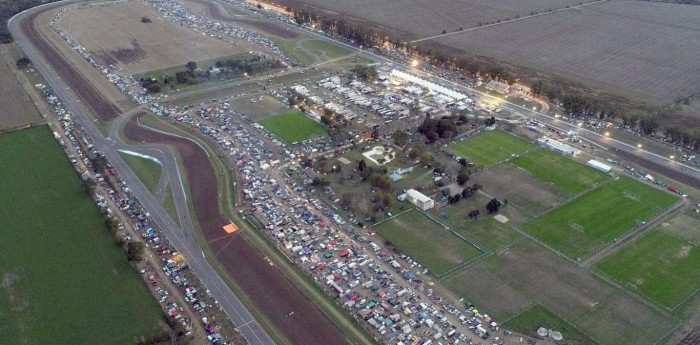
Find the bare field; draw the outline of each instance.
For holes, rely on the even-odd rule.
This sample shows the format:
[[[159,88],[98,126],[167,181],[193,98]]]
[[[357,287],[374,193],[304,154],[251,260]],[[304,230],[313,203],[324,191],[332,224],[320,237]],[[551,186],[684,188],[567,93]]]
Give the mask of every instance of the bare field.
[[[567,193],[553,185],[540,180],[523,169],[519,168],[512,164],[506,163],[491,168],[473,177],[474,182],[482,185],[485,192],[496,197],[500,200],[508,200],[509,204],[513,204],[518,208],[531,215],[539,214],[556,204],[565,201],[569,195]]]
[[[602,344],[653,344],[675,326],[675,322],[667,316],[624,294],[591,274],[580,269],[530,240],[523,240],[516,244],[503,254],[490,256],[481,260],[476,264],[447,279],[446,284],[459,295],[463,296],[485,312],[503,321],[520,313],[535,303],[539,303]]]
[[[467,32],[438,39],[437,42],[474,54],[487,56],[519,65],[553,73],[596,87],[627,96],[661,102],[668,102],[687,95],[700,89],[700,62],[695,53],[700,45],[700,6],[623,1],[607,2]]]
[[[59,25],[72,37],[97,58],[108,64],[113,64],[125,68],[128,72],[133,74],[185,64],[189,61],[203,61],[225,56],[229,56],[253,50],[252,45],[246,42],[240,42],[234,47],[221,40],[202,35],[160,17],[156,11],[139,2],[127,2],[107,5],[96,5],[69,10],[61,18]],[[140,21],[144,15],[153,21],[147,24]]]
[[[0,78],[0,103],[2,110],[0,110],[0,130],[14,128],[32,123],[36,123],[43,120],[38,110],[32,102],[12,70],[16,66],[8,64],[12,59],[5,47],[0,47],[0,74],[3,78]]]
[[[580,0],[542,0],[536,1],[502,0],[498,1],[484,0],[368,0],[345,1],[341,0],[284,0],[280,3],[297,4],[301,3],[327,10],[333,13],[347,15],[362,19],[400,30],[408,37],[417,38],[439,34],[444,30],[454,31],[460,27],[466,28],[478,26],[479,22],[496,21],[500,19],[513,18],[517,15],[524,16],[528,15],[532,12],[544,12],[550,9],[558,9],[579,4]]]

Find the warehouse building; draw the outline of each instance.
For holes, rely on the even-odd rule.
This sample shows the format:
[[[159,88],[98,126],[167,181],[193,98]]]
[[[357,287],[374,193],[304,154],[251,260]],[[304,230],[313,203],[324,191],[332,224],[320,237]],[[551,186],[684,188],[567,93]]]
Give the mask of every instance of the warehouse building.
[[[406,193],[399,195],[398,198],[401,202],[407,200],[422,210],[426,210],[430,209],[434,207],[434,200],[423,194],[413,189],[409,189]]]

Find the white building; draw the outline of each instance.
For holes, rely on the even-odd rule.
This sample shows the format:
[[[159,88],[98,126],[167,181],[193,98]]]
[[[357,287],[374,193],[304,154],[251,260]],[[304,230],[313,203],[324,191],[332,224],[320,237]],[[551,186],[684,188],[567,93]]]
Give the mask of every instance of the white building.
[[[422,210],[426,210],[430,209],[434,207],[434,200],[423,194],[413,189],[409,189],[406,193],[399,195],[398,198],[401,202],[407,200]]]
[[[576,148],[562,142],[551,139],[545,136],[537,140],[538,143],[550,149],[565,155],[577,156],[580,152],[580,150]]]
[[[607,173],[611,171],[611,166],[604,164],[595,160],[589,160],[587,163],[587,165],[596,169],[603,172]]]
[[[394,69],[391,72],[391,77],[416,84],[422,87],[427,89],[431,92],[437,94],[441,94],[449,97],[455,100],[461,100],[467,98],[466,95],[429,81],[404,72]]]

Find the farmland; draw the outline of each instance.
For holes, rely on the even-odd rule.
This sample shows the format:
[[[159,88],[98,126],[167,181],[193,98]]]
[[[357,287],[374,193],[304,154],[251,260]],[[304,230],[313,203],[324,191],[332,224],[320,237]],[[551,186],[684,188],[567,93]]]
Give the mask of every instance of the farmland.
[[[135,270],[128,265],[124,252],[117,246],[92,201],[80,188],[79,179],[47,127],[43,126],[0,135],[0,160],[14,162],[0,170],[0,201],[4,205],[0,210],[0,237],[0,273],[2,277],[0,300],[0,337],[5,345],[51,343],[77,344],[118,344],[135,343],[137,338],[146,337],[158,331],[162,314],[156,301],[152,298]]]
[[[474,304],[497,320],[507,320],[523,313],[538,303],[559,319],[564,320],[599,344],[653,344],[676,325],[675,321],[664,314],[625,294],[592,274],[581,269],[529,239],[525,239],[515,244],[503,253],[487,256],[446,279],[445,284],[461,297]],[[530,320],[516,320],[512,321],[529,328]]]
[[[142,3],[136,2],[126,2],[106,5],[97,5],[78,8],[65,13],[58,24],[62,28],[94,56],[106,64],[113,64],[124,68],[130,73],[137,74],[169,67],[185,65],[189,61],[206,61],[219,57],[228,56],[253,50],[250,44],[243,42],[234,47],[218,39],[203,36],[167,20],[159,18],[158,12]],[[152,23],[142,23],[141,18],[145,16],[151,19]]]
[[[297,4],[301,3],[377,23],[400,31],[404,36],[414,38],[439,34],[442,30],[453,31],[460,27],[468,28],[478,26],[479,22],[494,21],[511,17],[528,15],[532,11],[543,12],[550,8],[554,9],[563,8],[568,5],[576,5],[581,1],[571,0],[552,0],[537,2],[526,2],[515,0],[500,1],[496,3],[488,0],[442,0],[426,2],[419,2],[408,0],[361,0],[352,2],[339,0],[283,0],[282,3]]]
[[[459,238],[439,224],[416,210],[412,210],[397,217],[381,223],[374,228],[381,236],[390,241],[408,255],[415,259],[434,274],[439,275],[451,269],[480,255],[482,251],[467,242]]]
[[[609,1],[588,6],[466,32],[442,38],[435,41],[470,53],[489,57],[537,70],[546,71],[594,87],[635,99],[650,100],[654,102],[669,102],[687,95],[700,87],[700,63],[692,52],[700,45],[700,37],[696,34],[700,26],[697,20],[700,15],[700,6],[667,4],[649,2]],[[668,63],[667,56],[674,56],[673,64]]]
[[[675,196],[636,181],[628,177],[621,177],[586,194],[527,223],[524,227],[525,231],[554,247],[560,250],[571,258],[582,258],[588,255],[600,245],[611,242],[620,235],[645,221],[650,219],[664,209],[670,206],[677,200]]]
[[[520,138],[498,130],[483,133],[452,145],[448,147],[448,151],[469,161],[482,166],[488,167],[510,158],[512,155],[516,155],[526,151],[534,146],[534,145]]]
[[[551,183],[564,190],[570,193],[578,194],[599,183],[607,180],[609,176],[601,172],[558,154],[544,150],[537,150],[521,156],[513,160],[512,163],[526,170],[541,180]]]
[[[620,251],[598,263],[596,267],[616,279],[623,285],[672,309],[700,287],[700,252],[696,244],[670,235],[659,229],[655,229],[632,244],[624,248]]]
[[[328,131],[323,126],[315,122],[299,112],[291,112],[274,116],[259,121],[259,123],[282,140],[288,143],[293,143],[302,141],[318,135],[324,134]]]
[[[668,103],[688,95],[700,88],[700,62],[693,54],[700,45],[700,38],[697,34],[700,6],[620,0],[604,2],[574,7],[583,2],[566,0],[532,1],[444,0],[424,2],[405,0],[398,1],[284,0],[284,4],[297,5],[302,4],[323,10],[332,16],[341,13],[347,17],[355,17],[360,25],[379,29],[405,40],[423,38],[441,34],[443,30],[455,34],[420,43],[432,48],[452,49],[486,60],[500,60],[512,65],[528,68],[531,75],[538,75],[542,72],[578,82],[589,87],[602,89],[617,95],[659,103]],[[530,18],[523,18],[535,13],[541,14]],[[668,56],[674,56],[673,63],[669,63]],[[498,23],[487,27],[482,24]],[[518,17],[517,21],[505,22]],[[563,11],[546,13],[558,9]]]
[[[0,80],[0,104],[2,104],[2,114],[0,114],[0,130],[17,127],[31,123],[35,123],[42,120],[41,115],[24,90],[11,69],[16,67],[9,64],[12,59],[9,55],[9,51],[4,47],[0,47],[0,73],[3,77]]]

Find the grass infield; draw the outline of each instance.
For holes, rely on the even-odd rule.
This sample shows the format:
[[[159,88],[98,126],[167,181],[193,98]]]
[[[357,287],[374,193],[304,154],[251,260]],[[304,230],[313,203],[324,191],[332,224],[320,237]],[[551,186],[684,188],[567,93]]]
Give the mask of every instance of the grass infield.
[[[327,132],[326,128],[310,119],[300,112],[295,111],[275,116],[269,117],[258,122],[279,138],[287,143],[291,143],[300,142],[315,136],[321,135]]]

